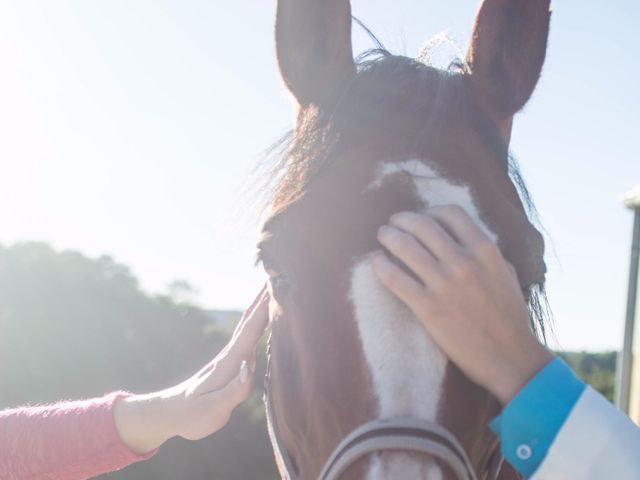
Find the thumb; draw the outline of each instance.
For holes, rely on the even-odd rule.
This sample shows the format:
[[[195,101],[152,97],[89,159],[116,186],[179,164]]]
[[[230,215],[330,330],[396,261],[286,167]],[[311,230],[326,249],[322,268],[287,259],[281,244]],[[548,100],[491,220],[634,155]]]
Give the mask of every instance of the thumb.
[[[251,391],[253,374],[246,361],[242,363],[236,376],[221,388],[199,396],[189,407],[186,413],[187,421],[185,421],[180,435],[184,438],[191,440],[197,440],[205,437],[223,428],[229,420],[234,409],[248,397]]]
[[[222,388],[211,393],[211,400],[222,409],[231,411],[248,397],[251,391],[253,383],[254,372],[250,367],[247,361],[243,361],[236,376]]]

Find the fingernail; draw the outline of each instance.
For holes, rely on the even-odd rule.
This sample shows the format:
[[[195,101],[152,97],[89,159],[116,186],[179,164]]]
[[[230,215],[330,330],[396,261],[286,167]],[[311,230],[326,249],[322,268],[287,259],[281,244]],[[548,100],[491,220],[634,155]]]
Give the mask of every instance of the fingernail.
[[[392,223],[395,221],[399,220],[404,214],[406,212],[397,212],[390,217],[389,222]]]
[[[416,212],[410,211],[402,211],[394,214],[390,217],[390,222],[399,221],[408,216],[410,217],[416,215]]]
[[[391,227],[387,225],[382,225],[378,230],[378,231],[377,235],[379,239],[386,238],[393,234],[394,229]]]
[[[374,270],[376,270],[380,273],[385,273],[389,271],[390,267],[389,262],[386,257],[382,252],[378,252],[373,255],[372,259]]]
[[[249,374],[249,370],[248,365],[246,361],[242,361],[240,368],[240,380],[243,385],[247,382]]]

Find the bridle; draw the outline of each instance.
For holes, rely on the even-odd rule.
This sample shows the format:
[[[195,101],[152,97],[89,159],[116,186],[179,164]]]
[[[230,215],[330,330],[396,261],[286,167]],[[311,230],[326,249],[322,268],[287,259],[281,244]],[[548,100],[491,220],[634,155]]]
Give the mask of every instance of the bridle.
[[[410,417],[395,417],[387,419],[377,419],[360,426],[344,438],[328,458],[318,480],[339,480],[342,474],[352,465],[369,454],[387,451],[399,451],[430,455],[441,461],[451,469],[459,480],[478,480],[465,451],[453,435],[441,425]],[[280,469],[284,480],[297,480],[296,469],[290,456],[284,447],[275,421],[269,387],[269,371],[265,383],[265,394],[264,398],[269,434]],[[503,458],[498,449],[492,457],[484,480],[497,480],[503,464]]]

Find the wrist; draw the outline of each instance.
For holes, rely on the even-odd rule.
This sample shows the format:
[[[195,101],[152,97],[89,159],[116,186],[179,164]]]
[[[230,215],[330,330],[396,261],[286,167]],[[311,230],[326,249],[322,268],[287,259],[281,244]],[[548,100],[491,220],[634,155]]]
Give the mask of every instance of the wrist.
[[[520,351],[518,357],[509,361],[505,361],[503,367],[495,380],[488,388],[504,407],[506,406],[555,356],[544,346],[536,342],[535,347],[524,351]]]
[[[169,439],[177,435],[171,421],[173,417],[172,413],[171,399],[154,394],[134,395],[115,403],[113,413],[117,431],[124,445],[137,455],[144,455],[158,448]]]

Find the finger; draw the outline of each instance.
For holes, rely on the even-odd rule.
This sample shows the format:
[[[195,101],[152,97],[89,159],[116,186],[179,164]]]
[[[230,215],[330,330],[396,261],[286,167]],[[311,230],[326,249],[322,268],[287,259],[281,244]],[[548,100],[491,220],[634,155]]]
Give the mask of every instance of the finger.
[[[269,295],[263,290],[257,303],[254,303],[254,308],[247,315],[238,331],[234,336],[232,348],[244,355],[248,355],[256,346],[263,334],[268,323],[268,311]]]
[[[444,226],[455,238],[460,244],[466,247],[473,247],[479,244],[488,243],[493,243],[477,222],[462,208],[456,205],[433,207],[428,210],[428,214],[432,216]]]
[[[265,284],[259,293],[254,299],[251,304],[244,312],[233,333],[232,338],[238,335],[243,329],[245,325],[249,322],[253,315],[256,310],[260,308],[263,303],[268,300],[268,296],[269,296],[267,284]]]
[[[509,272],[512,278],[517,280],[518,279],[518,275],[517,271],[513,265],[509,262],[505,260],[505,263]]]
[[[386,255],[380,253],[375,255],[372,260],[372,266],[375,273],[384,286],[386,287],[404,303],[411,309],[415,311],[418,307],[425,294],[425,287],[392,262]]]
[[[389,226],[382,226],[378,233],[378,239],[390,252],[400,260],[428,286],[430,282],[435,281],[440,271],[440,266],[438,260],[414,237],[410,234]]]
[[[452,236],[440,225],[436,219],[427,215],[423,215],[412,212],[402,212],[392,216],[389,223],[393,226],[413,235],[427,248],[436,259],[446,262],[456,256],[459,252],[460,246]]]
[[[248,398],[251,391],[255,372],[248,366],[247,362],[242,362],[240,367],[236,376],[232,379],[223,387],[215,391],[210,394],[221,409],[233,410],[238,405]]]

